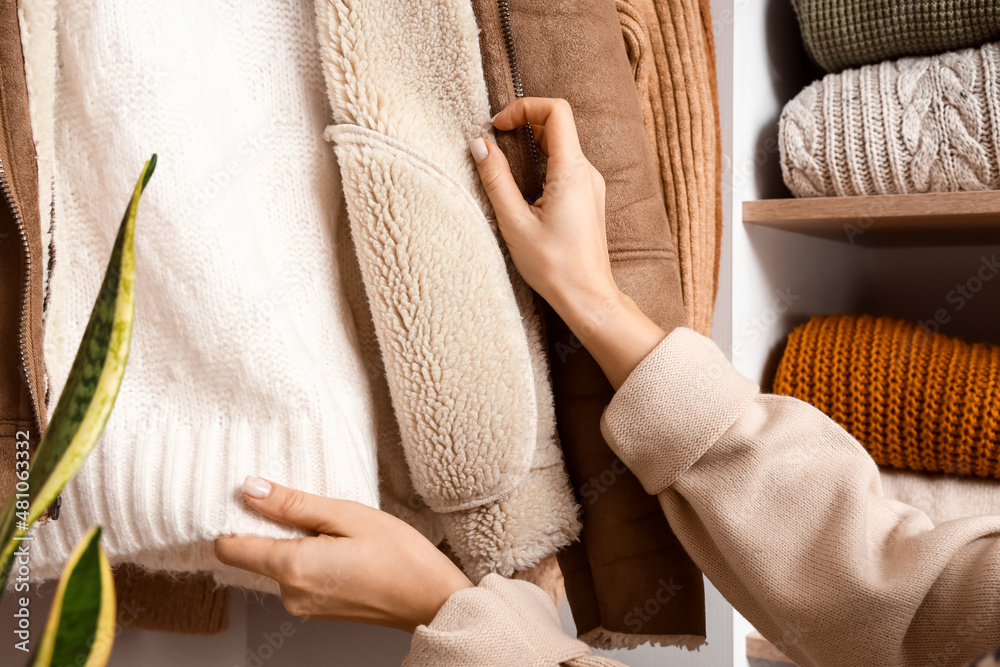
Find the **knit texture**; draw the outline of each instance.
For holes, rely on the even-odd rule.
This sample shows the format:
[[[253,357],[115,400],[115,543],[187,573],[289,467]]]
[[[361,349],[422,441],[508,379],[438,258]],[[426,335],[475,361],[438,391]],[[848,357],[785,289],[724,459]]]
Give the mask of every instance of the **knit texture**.
[[[914,323],[882,317],[845,315],[818,316],[793,331],[777,371],[774,393],[792,396],[813,404],[855,436],[880,465],[913,470],[1000,478],[1000,346],[968,343],[940,334],[934,334]]]
[[[602,428],[609,442],[651,490],[673,480],[657,497],[670,523],[696,562],[727,600],[772,643],[801,667],[924,666],[958,667],[996,645],[1000,616],[1000,516],[983,516],[936,525],[919,510],[883,496],[878,468],[858,442],[817,409],[794,398],[762,394],[730,364],[711,340],[680,327],[663,340],[632,372],[603,415]],[[616,665],[612,660],[578,654],[578,645],[568,642],[542,592],[519,583],[487,577],[478,588],[455,593],[431,624],[416,629],[407,665],[458,667],[469,665]],[[662,612],[673,601],[667,591],[646,601],[646,618]]]
[[[796,197],[898,194],[995,189],[1000,188],[1000,42],[981,47],[926,57],[902,59],[831,74],[807,87],[785,106],[780,118],[779,145],[784,181]]]
[[[885,496],[917,508],[926,513],[936,525],[961,518],[979,516],[1000,516],[1000,481],[990,478],[917,472],[887,467],[880,467],[880,478]]]
[[[31,574],[40,579],[56,576],[73,545],[92,524],[103,525],[102,543],[112,563],[129,562],[152,569],[213,572],[217,580],[277,592],[276,582],[218,563],[211,544],[218,535],[237,533],[293,538],[306,532],[269,520],[243,503],[238,486],[251,473],[315,493],[378,504],[373,421],[349,308],[341,292],[333,242],[339,186],[334,157],[320,137],[329,115],[315,39],[314,17],[309,2],[227,6],[184,0],[146,4],[138,11],[126,2],[58,6],[59,66],[55,102],[57,203],[56,266],[44,348],[55,395],[61,390],[88,317],[127,197],[144,159],[158,150],[159,167],[142,200],[136,231],[136,314],[129,364],[103,439],[64,492],[60,519],[38,527]]]
[[[501,244],[493,213],[468,150],[469,139],[490,135],[490,117],[472,7],[459,0],[422,0],[417,7],[369,1],[317,0],[319,39],[334,122],[324,135],[334,142],[341,168],[351,228],[413,490],[438,515],[449,544],[474,580],[494,571],[507,575],[530,567],[576,538],[580,525],[556,437],[548,367],[533,294],[518,276]],[[395,485],[406,496],[405,484]]]
[[[581,641],[568,636],[563,632],[558,613],[551,599],[539,588],[525,582],[506,580],[493,574],[482,580],[478,587],[466,589],[451,596],[429,626],[419,626],[415,632],[410,653],[402,664],[406,667],[443,667],[475,665],[479,667],[506,667],[510,665],[593,667],[621,665],[615,661],[592,656],[589,647]]]
[[[176,573],[148,571],[130,564],[123,564],[114,569],[115,594],[119,621],[123,626],[134,629],[154,630],[190,634],[213,634],[222,632],[228,627],[229,613],[229,588],[217,586],[211,575],[207,573]]]
[[[902,0],[792,0],[807,51],[818,64],[829,72],[837,72],[847,68],[908,56],[923,56],[977,46],[1000,38],[1000,3],[995,0],[924,0],[917,2]]]
[[[654,150],[661,188],[666,206],[671,237],[680,268],[685,318],[689,327],[705,335],[710,335],[717,287],[722,235],[721,179],[721,146],[711,12],[708,0],[616,0],[620,24],[640,100],[646,133]]]

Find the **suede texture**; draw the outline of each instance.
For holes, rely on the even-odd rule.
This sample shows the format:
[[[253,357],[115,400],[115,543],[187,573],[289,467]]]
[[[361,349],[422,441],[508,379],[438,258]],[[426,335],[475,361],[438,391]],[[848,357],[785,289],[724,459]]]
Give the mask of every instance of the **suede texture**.
[[[26,431],[32,452],[40,439],[45,420],[42,347],[41,342],[43,294],[41,219],[39,210],[38,177],[28,104],[28,97],[16,2],[0,2],[0,156],[5,190],[0,200],[0,495],[0,500],[5,499],[14,489],[17,431]]]
[[[613,0],[579,3],[562,0],[513,0],[509,4],[516,57],[507,52],[498,5],[492,0],[474,0],[491,111],[495,113],[515,99],[511,60],[516,60],[526,96],[565,98],[571,103],[584,153],[605,178],[608,246],[617,285],[652,319],[668,332],[685,324],[679,268],[660,185],[657,165],[648,139],[634,77]],[[696,647],[703,642],[705,629],[702,575],[671,531],[656,501],[609,449],[600,432],[600,417],[614,393],[598,365],[553,311],[547,311],[547,327],[558,428],[570,476],[584,512],[581,539],[558,556],[579,635],[593,645],[610,648],[651,643]],[[525,131],[498,133],[497,143],[504,152],[527,201],[534,201],[543,184]],[[636,612],[665,586],[672,600],[652,616]]]

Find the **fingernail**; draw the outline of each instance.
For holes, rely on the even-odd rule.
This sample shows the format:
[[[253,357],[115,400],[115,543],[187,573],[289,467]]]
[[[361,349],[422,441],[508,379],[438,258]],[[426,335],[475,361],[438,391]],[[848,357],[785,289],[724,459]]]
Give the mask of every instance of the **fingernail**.
[[[247,476],[242,485],[242,492],[246,495],[258,499],[262,499],[267,497],[271,491],[272,487],[270,483],[263,479],[253,476]]]
[[[477,164],[482,162],[488,155],[488,149],[485,142],[482,138],[476,138],[469,143],[470,150],[474,159]]]
[[[499,116],[501,112],[496,113],[498,114],[493,115],[490,119],[490,123],[493,124],[498,116]]]

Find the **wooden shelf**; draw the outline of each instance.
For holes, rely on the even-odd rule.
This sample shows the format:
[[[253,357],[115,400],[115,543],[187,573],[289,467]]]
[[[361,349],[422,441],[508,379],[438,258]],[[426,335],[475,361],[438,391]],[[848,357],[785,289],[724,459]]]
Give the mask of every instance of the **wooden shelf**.
[[[858,245],[917,245],[928,244],[955,245],[989,243],[1000,243],[1000,191],[966,192],[850,197],[796,198],[749,201],[743,203],[743,220],[745,224],[774,228],[833,239]]]

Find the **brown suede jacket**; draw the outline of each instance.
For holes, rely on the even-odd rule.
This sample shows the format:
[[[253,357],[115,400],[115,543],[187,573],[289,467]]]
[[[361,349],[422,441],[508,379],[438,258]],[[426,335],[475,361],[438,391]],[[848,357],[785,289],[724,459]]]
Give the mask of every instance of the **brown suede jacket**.
[[[0,205],[0,493],[5,499],[13,490],[16,440],[29,440],[33,452],[45,425],[44,395],[45,391],[44,367],[42,355],[43,275],[41,218],[38,175],[28,105],[28,95],[16,2],[8,1],[0,5],[0,128],[0,190],[3,196]]]

